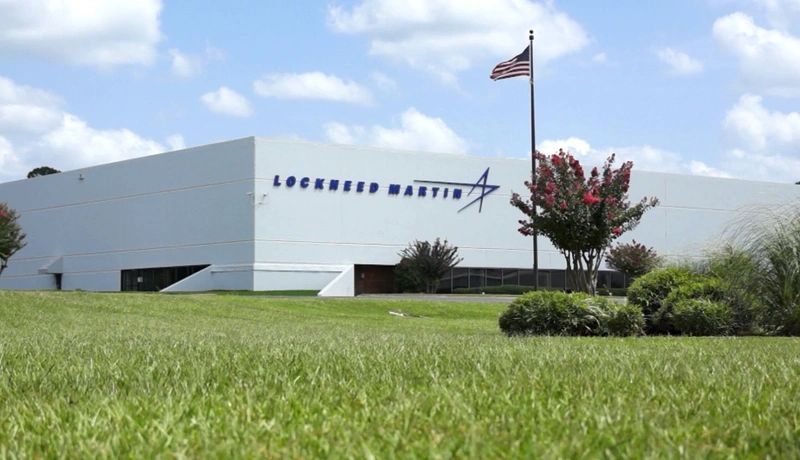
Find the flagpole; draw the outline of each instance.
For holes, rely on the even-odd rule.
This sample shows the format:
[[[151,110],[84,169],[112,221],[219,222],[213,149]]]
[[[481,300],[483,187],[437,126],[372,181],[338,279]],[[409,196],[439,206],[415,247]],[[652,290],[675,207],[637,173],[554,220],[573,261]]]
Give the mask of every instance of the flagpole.
[[[535,119],[534,79],[533,52],[534,30],[529,30],[529,63],[530,85],[531,107],[531,138],[532,152],[531,157],[532,161],[531,174],[532,185],[536,185],[536,142]],[[533,232],[533,261],[534,283],[534,290],[539,291],[539,284],[538,255],[538,232],[535,226]],[[537,208],[534,201],[532,199],[534,222],[537,215]]]

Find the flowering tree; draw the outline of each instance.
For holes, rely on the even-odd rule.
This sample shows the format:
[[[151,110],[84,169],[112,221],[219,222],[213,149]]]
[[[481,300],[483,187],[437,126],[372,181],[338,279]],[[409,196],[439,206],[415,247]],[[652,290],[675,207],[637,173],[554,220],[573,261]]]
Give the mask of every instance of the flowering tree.
[[[25,236],[17,222],[18,216],[14,210],[8,207],[6,203],[0,203],[0,275],[4,271],[7,266],[9,260],[14,254],[25,246],[24,240]]]
[[[594,294],[596,289],[597,273],[607,247],[619,236],[637,225],[645,211],[659,203],[656,198],[644,198],[637,204],[631,206],[627,195],[633,162],[625,162],[617,169],[613,169],[614,155],[609,156],[601,171],[594,167],[587,178],[579,161],[560,149],[558,153],[548,157],[537,151],[538,166],[535,184],[524,182],[531,195],[530,201],[515,193],[511,196],[511,204],[527,215],[527,220],[520,220],[520,232],[527,236],[534,235],[534,230],[548,238],[566,259],[568,280],[575,289]],[[534,214],[534,205],[538,212]]]

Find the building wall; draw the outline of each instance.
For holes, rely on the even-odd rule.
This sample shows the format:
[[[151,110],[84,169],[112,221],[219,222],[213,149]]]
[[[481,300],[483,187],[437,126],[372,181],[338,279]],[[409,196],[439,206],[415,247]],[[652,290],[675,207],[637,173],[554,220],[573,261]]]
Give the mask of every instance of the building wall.
[[[431,239],[442,237],[459,246],[466,266],[527,266],[530,260],[530,241],[517,233],[516,222],[519,218],[508,205],[512,188],[519,190],[526,174],[524,161],[493,158],[391,151],[359,147],[276,141],[256,138],[256,194],[264,200],[256,209],[256,260],[263,262],[289,262],[345,264],[395,264],[399,259],[398,252],[414,239]],[[429,191],[426,197],[389,196],[388,184],[414,185],[414,180],[437,180],[453,182],[474,182],[489,167],[488,184],[502,184],[500,188],[484,200],[482,212],[478,213],[478,203],[460,212],[457,211],[475,197],[466,197],[468,188],[460,200],[433,198]],[[285,180],[290,176],[317,178],[359,181],[378,183],[380,188],[376,193],[349,191],[335,191],[285,186]],[[274,186],[275,174],[280,176],[281,186]],[[543,259],[551,256],[544,248]]]
[[[253,142],[251,138],[189,149],[52,175],[0,184],[0,198],[21,214],[20,222],[27,235],[27,246],[16,255],[0,279],[0,286],[30,289],[55,289],[55,276],[47,271],[63,271],[63,288],[112,291],[120,290],[120,269],[186,265],[252,263],[253,215],[252,210]],[[241,284],[242,288],[252,288],[252,276],[246,276]]]
[[[255,257],[257,261],[346,264],[396,264],[399,260],[398,253],[415,239],[428,240],[441,237],[458,246],[464,259],[461,266],[496,268],[530,268],[532,258],[532,240],[517,233],[517,222],[522,216],[509,202],[512,192],[524,190],[523,183],[530,175],[530,160],[396,151],[369,148],[271,140],[256,138],[256,194],[262,199],[255,212]],[[659,197],[661,204],[647,213],[636,230],[625,235],[621,241],[636,240],[655,247],[662,254],[676,258],[698,257],[710,246],[720,241],[720,235],[737,220],[752,215],[759,205],[774,205],[800,199],[800,187],[793,185],[639,171],[634,168],[630,193],[633,202],[647,196]],[[389,196],[388,184],[414,185],[415,179],[455,182],[475,182],[488,167],[488,183],[501,187],[485,198],[480,213],[477,204],[458,212],[476,196],[467,196],[468,187],[460,200],[413,196]],[[376,182],[380,187],[376,193],[344,191],[316,190],[312,186],[315,178],[346,180]],[[564,269],[563,258],[544,237],[539,239],[540,268]],[[287,188],[286,179],[293,175],[298,179],[309,176],[312,185],[304,190],[298,184]]]

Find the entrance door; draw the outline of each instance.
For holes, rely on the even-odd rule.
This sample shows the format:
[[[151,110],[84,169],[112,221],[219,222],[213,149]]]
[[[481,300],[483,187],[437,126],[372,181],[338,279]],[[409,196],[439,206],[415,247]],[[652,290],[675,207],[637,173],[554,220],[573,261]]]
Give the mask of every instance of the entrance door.
[[[391,293],[395,291],[394,282],[394,266],[370,265],[355,265],[355,295],[370,293]]]

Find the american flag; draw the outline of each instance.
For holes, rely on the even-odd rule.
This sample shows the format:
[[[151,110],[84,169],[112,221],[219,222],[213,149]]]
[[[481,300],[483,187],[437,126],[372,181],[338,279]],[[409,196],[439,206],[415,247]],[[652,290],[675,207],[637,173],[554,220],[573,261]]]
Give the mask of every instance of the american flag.
[[[500,63],[495,66],[490,76],[491,80],[498,80],[520,76],[530,76],[530,54],[529,45],[523,52],[511,59]]]

